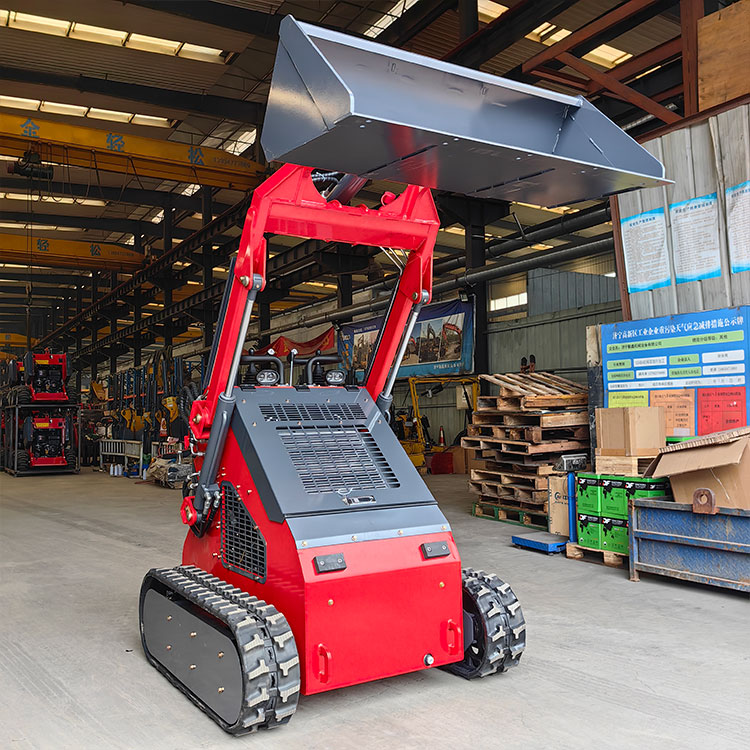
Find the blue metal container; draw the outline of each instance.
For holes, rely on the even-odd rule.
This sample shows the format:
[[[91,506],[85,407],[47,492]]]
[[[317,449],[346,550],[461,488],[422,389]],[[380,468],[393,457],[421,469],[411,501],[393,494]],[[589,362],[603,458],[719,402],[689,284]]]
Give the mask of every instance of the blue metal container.
[[[639,572],[646,572],[733,589],[750,593],[750,510],[720,508],[716,514],[693,513],[691,505],[656,499],[631,499],[629,511],[630,533],[630,579],[639,581]]]

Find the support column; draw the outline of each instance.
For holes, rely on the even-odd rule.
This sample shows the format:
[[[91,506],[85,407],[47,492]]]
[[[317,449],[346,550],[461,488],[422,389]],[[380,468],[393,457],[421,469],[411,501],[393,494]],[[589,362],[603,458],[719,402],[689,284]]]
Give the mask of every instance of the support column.
[[[168,207],[164,209],[163,230],[163,240],[164,242],[163,255],[172,250],[172,236],[174,212],[174,208]],[[163,303],[165,308],[171,307],[173,299],[171,286],[168,281],[163,291]],[[165,323],[164,347],[172,347],[171,320],[167,320]]]
[[[98,283],[99,271],[93,271],[91,277],[91,298],[92,304],[98,299]],[[91,344],[96,343],[98,336],[98,324],[95,314],[91,320]],[[96,354],[95,351],[92,355],[91,370],[91,381],[96,381],[98,374],[98,366],[96,358]]]
[[[82,344],[82,330],[80,326],[76,330],[75,336],[76,340],[76,358],[77,362],[76,377],[76,390],[80,395],[82,384],[82,372],[79,360]],[[83,309],[83,293],[81,285],[76,285],[76,315],[79,315]]]
[[[203,334],[203,346],[210,349],[213,342],[213,327],[214,323],[213,316],[213,303],[208,301],[203,304],[202,312]],[[202,246],[202,278],[203,288],[206,289],[213,284],[213,250],[210,242]],[[202,222],[204,226],[213,220],[212,196],[212,188],[205,186],[201,189],[202,209]]]
[[[683,47],[682,58],[684,116],[694,115],[699,111],[698,92],[698,43],[697,22],[704,14],[704,0],[680,0],[680,12],[681,34]]]
[[[485,222],[483,206],[479,201],[469,200],[466,207],[465,240],[466,265],[467,271],[484,266],[486,257],[485,248]],[[475,301],[475,341],[474,358],[475,370],[477,374],[489,372],[488,322],[488,307],[489,301],[488,282],[480,282],[471,288]]]
[[[337,290],[338,304],[339,308],[349,306],[353,304],[353,293],[352,274],[343,274],[338,277],[338,286]]]
[[[478,0],[459,0],[458,4],[459,26],[459,40],[463,41],[473,34],[477,32],[479,27],[478,8]]]
[[[114,348],[113,346],[110,350],[109,369],[110,375],[114,375],[117,370],[117,354],[113,354]],[[117,331],[117,309],[116,306],[110,316],[110,335],[114,335]],[[118,277],[117,272],[113,272],[110,277],[110,289],[114,290],[118,284]]]
[[[261,333],[259,340],[260,346],[263,347],[270,345],[270,331],[269,333],[271,318],[270,302],[260,302],[258,307],[259,311],[259,329]]]
[[[134,292],[134,303],[133,307],[134,321],[136,325],[141,322],[142,302],[142,298],[140,288]],[[134,355],[134,367],[141,367],[141,351],[140,338],[137,333],[134,338],[133,357]]]

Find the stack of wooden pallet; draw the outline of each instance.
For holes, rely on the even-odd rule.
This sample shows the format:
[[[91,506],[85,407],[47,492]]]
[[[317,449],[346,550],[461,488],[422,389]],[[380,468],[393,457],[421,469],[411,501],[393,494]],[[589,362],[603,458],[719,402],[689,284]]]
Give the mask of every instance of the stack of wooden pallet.
[[[498,395],[480,396],[467,436],[462,439],[462,447],[475,451],[476,458],[483,461],[483,467],[471,470],[470,489],[479,496],[473,507],[472,515],[545,528],[547,524],[549,476],[555,473],[554,464],[562,454],[589,453],[588,396],[586,387],[550,373],[535,372],[527,374],[512,373],[480,376],[500,389]]]

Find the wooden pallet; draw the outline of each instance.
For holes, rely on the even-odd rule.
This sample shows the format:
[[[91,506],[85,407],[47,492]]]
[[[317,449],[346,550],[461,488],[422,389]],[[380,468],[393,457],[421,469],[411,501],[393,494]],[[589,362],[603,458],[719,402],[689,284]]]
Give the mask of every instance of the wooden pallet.
[[[479,518],[486,518],[512,524],[543,529],[547,529],[547,517],[546,513],[526,510],[504,505],[490,503],[483,501],[473,502],[472,511],[472,515]]]
[[[472,469],[470,476],[471,481],[487,481],[512,486],[520,486],[526,489],[533,490],[547,490],[549,481],[548,475],[542,475],[534,473],[528,473],[513,471],[497,470],[485,467],[483,470],[477,469]]]
[[[555,454],[555,458],[561,453],[572,452],[580,452],[588,449],[588,441],[564,439],[544,441],[539,443],[532,443],[521,440],[515,440],[497,437],[479,436],[469,436],[461,439],[461,446],[465,448],[471,448],[483,450],[494,450],[506,453],[523,455],[546,454]],[[555,459],[547,459],[550,463]]]
[[[508,426],[536,426],[544,428],[580,426],[589,426],[588,410],[572,409],[556,412],[532,410],[514,412],[486,409],[474,412],[473,419],[473,424],[480,425],[486,424]]]
[[[621,553],[605,550],[598,550],[584,547],[570,542],[566,544],[566,557],[572,559],[585,560],[589,562],[593,562],[610,567],[623,568],[628,562],[628,556]]]
[[[482,482],[469,480],[469,490],[473,493],[492,500],[506,500],[513,501],[513,504],[518,503],[528,504],[531,506],[538,506],[547,502],[549,489],[537,490],[530,489],[522,486],[514,485],[501,484],[493,482]]]
[[[467,434],[471,437],[485,437],[527,442],[537,444],[558,440],[589,440],[589,429],[588,425],[560,427],[544,427],[533,425],[508,426],[507,425],[472,423],[467,427]]]
[[[550,373],[536,372],[526,374],[510,373],[504,374],[480,375],[481,378],[499,387],[500,391],[498,396],[479,396],[477,410],[520,411],[528,409],[545,409],[564,408],[587,405],[588,395],[586,387]]]
[[[602,456],[595,456],[595,472],[598,474],[631,477],[642,476],[655,457]]]

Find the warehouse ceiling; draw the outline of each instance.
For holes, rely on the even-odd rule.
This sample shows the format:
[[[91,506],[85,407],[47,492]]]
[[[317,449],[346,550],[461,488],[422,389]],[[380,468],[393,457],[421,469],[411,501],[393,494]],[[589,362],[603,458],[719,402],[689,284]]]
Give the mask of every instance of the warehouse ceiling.
[[[643,0],[544,0],[498,3],[480,0],[474,29],[466,20],[458,0],[310,0],[300,3],[257,0],[23,0],[0,8],[0,117],[22,117],[25,123],[75,126],[113,138],[137,136],[150,139],[148,149],[158,154],[160,141],[188,144],[195,149],[217,149],[264,164],[256,138],[268,92],[280,19],[290,13],[303,20],[568,93],[584,93],[633,135],[660,124],[659,117],[628,100],[619,89],[608,91],[581,73],[581,64],[606,75],[630,65],[622,80],[649,96],[655,95],[666,114],[683,112],[679,54],[668,44],[681,34],[678,3]],[[82,251],[107,243],[142,252],[144,265],[200,228],[204,219],[198,180],[189,169],[176,180],[145,175],[132,160],[117,172],[102,166],[102,156],[92,149],[90,161],[41,160],[35,177],[9,173],[19,156],[7,148],[6,131],[0,127],[0,235],[24,238],[0,243],[0,331],[25,332],[24,306],[53,329],[75,314],[75,287],[82,286],[83,307],[91,303],[93,271],[72,259],[66,267],[47,266],[39,240],[79,241]],[[553,209],[515,203],[486,226],[487,240],[510,236],[562,214],[587,208],[588,204]],[[272,303],[276,311],[331,295],[336,286],[336,274],[319,269],[317,277],[300,281]],[[594,21],[603,28],[572,49],[579,62],[553,59],[527,71],[524,64]],[[464,252],[464,229],[445,213],[436,258]],[[538,252],[607,233],[606,224],[566,234],[514,251],[511,255]],[[214,217],[245,198],[245,190],[215,186],[211,192],[211,212]],[[201,288],[201,275],[186,270],[184,284],[170,292],[173,303]],[[354,277],[355,286],[388,270],[382,254]],[[130,272],[109,273],[108,269],[97,280],[96,295],[130,278]],[[211,241],[216,252],[239,235],[240,227],[232,225]],[[177,340],[200,336],[201,322],[193,319]],[[132,310],[121,304],[117,309],[118,326],[132,322]],[[163,309],[165,297],[154,293],[144,311]],[[369,185],[362,200],[373,201],[386,184]],[[226,257],[218,258],[212,280],[225,278]],[[272,247],[277,252],[297,241],[279,238]],[[618,20],[618,9],[627,5],[634,10]],[[170,213],[172,226],[165,227],[165,209]]]

